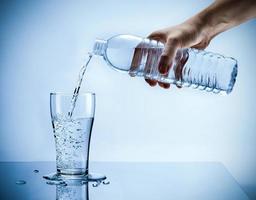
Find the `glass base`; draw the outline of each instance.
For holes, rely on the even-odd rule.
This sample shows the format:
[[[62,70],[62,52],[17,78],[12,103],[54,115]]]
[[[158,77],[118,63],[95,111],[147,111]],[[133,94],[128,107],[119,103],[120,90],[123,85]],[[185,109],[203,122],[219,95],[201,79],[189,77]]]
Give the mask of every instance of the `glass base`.
[[[50,181],[49,184],[53,184],[56,185],[73,183],[86,184],[89,182],[94,182],[98,183],[103,181],[106,180],[107,177],[104,175],[103,174],[91,173],[87,175],[66,175],[58,173],[50,173],[52,174],[44,175],[43,178],[44,178],[49,181]]]
[[[63,168],[65,169],[59,168],[57,168],[57,173],[61,174],[62,175],[72,175],[70,176],[77,175],[83,175],[88,173],[88,170],[86,170],[83,168],[75,168],[69,169]]]

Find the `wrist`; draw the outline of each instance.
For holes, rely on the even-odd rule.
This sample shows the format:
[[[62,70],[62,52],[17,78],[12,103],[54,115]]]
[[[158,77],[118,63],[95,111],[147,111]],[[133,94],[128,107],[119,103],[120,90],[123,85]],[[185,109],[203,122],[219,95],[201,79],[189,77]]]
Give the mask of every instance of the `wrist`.
[[[185,22],[183,23],[189,24],[189,26],[194,28],[196,30],[197,36],[200,40],[201,41],[209,41],[214,37],[215,33],[214,26],[213,27],[209,21],[208,16],[204,15],[203,15],[200,13],[189,19]]]
[[[212,38],[218,34],[227,30],[239,24],[244,20],[242,14],[238,15],[237,13],[241,13],[241,10],[240,10],[242,6],[239,4],[244,4],[239,1],[233,0],[228,0],[224,1],[216,1],[208,7],[200,12],[194,17],[202,24],[203,28],[211,38]]]
[[[211,39],[218,34],[223,31],[223,26],[224,28],[226,23],[223,20],[223,23],[220,23],[220,19],[219,21],[218,17],[214,16],[214,14],[211,9],[206,9],[204,10],[195,16],[195,17],[198,22],[198,23],[201,27],[201,31]]]

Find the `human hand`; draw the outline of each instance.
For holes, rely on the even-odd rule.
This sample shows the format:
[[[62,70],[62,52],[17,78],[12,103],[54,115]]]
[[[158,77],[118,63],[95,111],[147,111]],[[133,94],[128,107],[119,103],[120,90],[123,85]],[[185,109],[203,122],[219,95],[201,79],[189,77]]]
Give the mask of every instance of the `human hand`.
[[[159,62],[158,67],[159,72],[163,75],[168,75],[169,71],[172,66],[173,60],[175,57],[178,49],[185,48],[192,48],[203,49],[207,47],[211,39],[208,34],[206,29],[204,29],[205,25],[198,22],[197,23],[193,21],[188,21],[184,23],[176,26],[170,27],[153,32],[147,37],[150,39],[159,41],[165,44],[165,46],[160,58]],[[154,86],[158,83],[159,86],[166,89],[170,87],[170,84],[148,79],[145,79],[150,86]],[[175,75],[177,79],[181,77],[182,70],[177,70],[177,67]]]
[[[152,58],[155,56],[160,57],[158,65],[158,70],[162,76],[167,76],[172,66],[173,61],[177,55],[179,58],[178,52],[180,53],[179,49],[193,47],[191,48],[203,49],[207,47],[212,37],[211,38],[207,31],[210,29],[206,29],[206,24],[201,22],[200,18],[191,18],[191,19],[179,25],[155,31],[148,36],[149,40],[154,40],[165,44],[164,49],[160,51],[158,48],[147,48],[147,58],[144,70],[146,73],[153,67],[157,64]],[[139,44],[135,50],[131,67],[131,72],[137,68],[140,63],[142,59],[144,50],[143,44]],[[182,69],[186,62],[188,57],[183,56],[179,63],[176,63],[175,74],[176,80],[182,80]],[[146,78],[145,77],[146,82],[151,86],[159,85],[161,87],[166,89],[170,87],[170,84]]]
[[[156,63],[152,63],[152,56],[159,56],[158,70],[163,76],[167,76],[172,66],[173,61],[177,55],[176,55],[179,49],[193,47],[191,48],[203,49],[207,47],[211,39],[210,34],[207,33],[206,25],[198,19],[191,19],[179,25],[155,31],[148,36],[149,40],[154,40],[165,44],[164,49],[160,51],[156,48],[147,48],[147,58],[144,71],[147,73]],[[139,44],[135,50],[131,67],[131,71],[135,70],[141,62],[143,55],[143,44]],[[187,57],[183,57],[176,65],[175,74],[176,81],[182,79],[182,69],[186,62]],[[157,81],[151,79],[145,78],[145,80],[150,86],[154,86],[158,84],[161,87],[166,89],[170,87],[170,84]]]
[[[148,36],[149,39],[159,41],[165,44],[165,46],[160,58],[158,65],[159,72],[163,75],[167,75],[172,65],[172,63],[179,49],[184,48],[193,48],[202,49],[206,48],[213,37],[220,33],[244,22],[248,20],[256,17],[256,1],[254,0],[241,1],[233,0],[217,0],[208,7],[193,17],[183,23],[176,26],[170,27],[155,31]],[[152,56],[160,56],[157,49],[152,48],[147,51],[147,60],[145,64],[145,71],[150,70],[152,66],[155,66],[155,60],[152,64]],[[139,44],[134,53],[131,69],[136,69],[142,58],[143,48]],[[175,71],[175,77],[177,80],[182,79],[182,67],[185,63],[181,60],[177,65]],[[155,86],[158,82],[158,85],[164,88],[169,88],[170,84],[155,81],[145,78],[146,82],[151,86]]]

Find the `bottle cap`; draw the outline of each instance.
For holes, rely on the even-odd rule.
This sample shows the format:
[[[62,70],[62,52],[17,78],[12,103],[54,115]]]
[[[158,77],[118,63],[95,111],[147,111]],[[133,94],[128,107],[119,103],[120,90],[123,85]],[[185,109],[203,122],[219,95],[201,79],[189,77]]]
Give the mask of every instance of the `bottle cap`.
[[[105,53],[105,51],[107,47],[107,41],[105,40],[100,39],[96,39],[94,45],[93,50],[93,54],[103,56]]]

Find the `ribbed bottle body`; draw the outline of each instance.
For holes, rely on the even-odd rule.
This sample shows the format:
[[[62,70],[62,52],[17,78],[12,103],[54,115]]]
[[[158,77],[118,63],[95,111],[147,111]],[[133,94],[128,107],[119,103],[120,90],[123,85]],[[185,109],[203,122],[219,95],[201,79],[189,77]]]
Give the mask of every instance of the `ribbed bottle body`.
[[[160,74],[158,70],[158,66],[164,47],[163,43],[145,38],[142,38],[130,35],[119,35],[113,37],[106,41],[99,40],[95,44],[93,52],[97,55],[103,56],[106,62],[115,70],[128,73],[132,76],[139,76],[165,83],[175,84],[179,86],[183,86],[197,88],[201,90],[211,91],[215,93],[222,92],[229,94],[231,92],[235,83],[237,72],[237,61],[230,57],[226,57],[219,54],[191,48],[178,49],[175,57],[172,62],[168,74]]]

